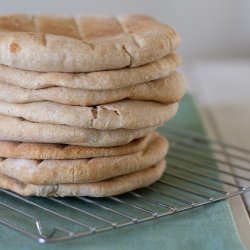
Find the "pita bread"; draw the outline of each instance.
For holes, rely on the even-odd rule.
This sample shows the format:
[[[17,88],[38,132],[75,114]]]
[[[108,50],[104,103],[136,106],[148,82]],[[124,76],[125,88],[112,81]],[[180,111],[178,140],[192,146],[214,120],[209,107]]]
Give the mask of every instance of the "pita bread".
[[[22,69],[45,72],[85,72],[124,68],[125,67],[135,67],[149,63],[160,59],[174,51],[179,44],[180,39],[177,33],[173,29],[166,25],[161,24],[151,17],[145,15],[135,14],[122,15],[117,17],[86,16],[78,17],[32,16],[18,14],[16,15],[6,15],[0,17],[0,64]]]
[[[153,127],[141,129],[137,129],[131,130],[127,129],[105,130],[85,129],[72,127],[64,125],[58,125],[38,123],[31,122],[18,118],[0,115],[0,140],[27,142],[53,143],[66,144],[70,144],[83,146],[98,147],[105,147],[118,146],[126,144],[130,142],[135,139],[145,136],[150,133],[154,131],[157,127]]]
[[[175,72],[166,78],[139,84],[133,86],[110,90],[88,90],[58,87],[51,87],[43,89],[35,90],[26,89],[9,84],[0,82],[0,101],[10,103],[25,103],[43,101],[49,101],[72,105],[91,106],[115,102],[124,99],[131,99],[148,101],[156,101],[164,103],[169,103],[178,102],[185,93],[184,77],[179,73]]]
[[[68,196],[81,196],[102,197],[118,195],[140,188],[147,186],[151,184],[160,179],[164,172],[166,167],[166,162],[163,160],[155,165],[144,170],[139,171],[134,173],[116,177],[106,180],[98,182],[85,184],[68,184],[44,185],[40,185],[27,184],[16,179],[0,173],[0,188],[8,189],[21,195],[26,196],[31,196],[31,195],[48,197],[47,196],[61,197]]]
[[[156,126],[172,118],[176,113],[178,109],[178,103],[170,104],[162,104],[157,102],[145,101],[124,100],[116,103],[109,104],[92,107],[72,106],[49,102],[38,102],[23,104],[0,103],[0,114],[9,116],[20,117],[30,121],[53,124],[62,124],[75,127],[88,128],[92,128],[100,130],[111,130],[120,128],[135,129]]]
[[[155,133],[141,138],[136,139],[129,143],[121,146],[109,147],[90,147],[70,145],[60,144],[31,143],[16,142],[10,141],[0,141],[0,157],[7,158],[20,158],[24,159],[45,160],[57,159],[61,160],[70,159],[93,158],[111,156],[130,154],[144,150],[145,148],[155,135]]]
[[[30,89],[38,89],[56,86],[93,90],[103,90],[127,87],[141,83],[164,78],[171,74],[181,62],[181,58],[178,54],[173,53],[157,61],[135,68],[127,68],[116,70],[103,71],[87,73],[70,73],[40,72],[31,71],[13,68],[4,65],[0,65],[0,82],[3,82]]]
[[[26,183],[38,185],[64,184],[67,183],[90,183],[112,178],[113,177],[131,173],[147,168],[155,164],[164,158],[167,152],[168,145],[164,137],[156,136],[146,148],[145,150],[136,153],[119,156],[102,157],[87,159],[65,160],[32,160],[4,158],[0,158],[0,173],[5,174]]]

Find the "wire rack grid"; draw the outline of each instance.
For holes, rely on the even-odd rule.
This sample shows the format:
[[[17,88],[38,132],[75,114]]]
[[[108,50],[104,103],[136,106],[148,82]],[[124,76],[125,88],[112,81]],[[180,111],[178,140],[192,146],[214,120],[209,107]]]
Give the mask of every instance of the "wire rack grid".
[[[167,157],[168,167],[162,178],[151,186],[114,197],[100,198],[79,197],[71,198],[51,198],[23,197],[9,191],[0,189],[0,223],[20,233],[41,243],[56,242],[86,236],[135,224],[173,214],[205,205],[250,191],[250,171],[249,160],[250,151],[215,140],[209,139],[200,134],[176,128],[168,128],[161,132],[169,139],[171,147]]]

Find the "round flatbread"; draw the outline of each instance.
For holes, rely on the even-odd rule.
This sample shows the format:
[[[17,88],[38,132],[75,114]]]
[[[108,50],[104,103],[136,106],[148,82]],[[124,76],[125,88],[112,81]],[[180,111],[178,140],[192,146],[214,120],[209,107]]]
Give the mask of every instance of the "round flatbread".
[[[0,188],[8,189],[21,195],[26,196],[41,196],[45,197],[52,196],[52,197],[77,196],[104,197],[118,195],[140,188],[150,185],[160,179],[164,172],[166,167],[166,162],[163,160],[153,166],[143,170],[134,173],[116,177],[106,180],[98,182],[85,184],[68,184],[46,185],[35,185],[22,182],[16,179],[0,173]]]
[[[125,99],[130,99],[148,101],[156,101],[164,103],[170,103],[177,102],[181,99],[185,92],[185,82],[182,74],[175,72],[166,78],[162,79],[139,84],[128,87],[110,90],[88,90],[59,87],[51,87],[43,89],[33,90],[23,88],[13,85],[1,82],[0,83],[0,101],[10,103],[26,103],[42,101],[50,101],[70,105],[91,106],[116,102]]]
[[[135,172],[149,167],[155,164],[164,158],[168,149],[168,144],[164,137],[156,136],[144,150],[136,153],[119,156],[101,157],[88,159],[66,160],[32,160],[4,158],[0,158],[0,173],[5,174],[26,183],[38,185],[65,184],[68,183],[89,183],[101,181],[110,178]]]
[[[166,25],[159,23],[153,18],[145,15],[133,14],[122,15],[117,17],[86,16],[69,18],[65,17],[45,16],[29,16],[28,15],[6,15],[0,17],[0,64],[22,69],[45,72],[87,72],[140,66],[160,59],[174,51],[178,46],[180,39],[178,34],[173,29]]]
[[[164,104],[156,102],[144,101],[125,100],[114,103],[92,107],[73,106],[50,102],[37,102],[24,104],[0,103],[0,114],[10,116],[23,118],[28,121],[53,124],[61,124],[75,127],[86,128],[91,128],[101,130],[111,130],[120,128],[135,129],[157,126],[170,119],[175,115],[178,109],[178,103],[170,104]]]
[[[11,141],[0,141],[0,157],[5,158],[19,158],[23,159],[44,160],[59,159],[57,160],[75,159],[79,159],[86,158],[84,159],[93,158],[111,156],[123,155],[130,154],[144,150],[148,144],[155,136],[154,133],[141,138],[136,139],[129,143],[121,146],[107,147],[91,147],[61,144],[32,143],[17,142]]]
[[[125,68],[117,70],[102,71],[87,73],[67,73],[45,72],[38,72],[13,68],[4,65],[0,65],[0,81],[21,87],[31,89],[38,89],[56,86],[72,88],[76,88],[90,90],[102,90],[122,88],[134,85],[141,83],[164,78],[174,72],[176,68],[181,62],[181,58],[178,54],[173,53],[157,61],[135,68]]]
[[[98,147],[105,147],[118,146],[126,144],[137,138],[143,137],[154,131],[158,127],[153,127],[141,129],[125,129],[107,130],[85,129],[72,127],[64,125],[57,125],[40,123],[36,123],[24,120],[21,118],[12,117],[0,115],[0,140],[27,142],[49,143],[70,144],[83,146]]]

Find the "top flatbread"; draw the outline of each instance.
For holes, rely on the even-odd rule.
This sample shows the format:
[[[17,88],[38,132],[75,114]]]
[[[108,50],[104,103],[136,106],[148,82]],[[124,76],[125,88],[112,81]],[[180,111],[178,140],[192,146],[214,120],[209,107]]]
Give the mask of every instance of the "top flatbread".
[[[90,16],[72,17],[38,16],[30,16],[19,14],[15,15],[0,16],[0,64],[6,65],[17,68],[45,72],[87,72],[140,66],[160,59],[174,51],[178,45],[180,40],[179,36],[173,29],[166,25],[157,22],[154,18],[140,14],[127,14],[116,17]]]
[[[165,78],[175,71],[176,67],[180,64],[182,59],[179,55],[173,53],[157,61],[135,68],[125,68],[118,70],[112,70],[95,72],[85,73],[67,73],[45,72],[38,72],[25,70],[9,67],[4,65],[0,65],[0,81],[21,87],[31,89],[41,89],[55,86],[71,88],[76,88],[88,90],[104,90],[121,88],[130,86],[149,81]]]

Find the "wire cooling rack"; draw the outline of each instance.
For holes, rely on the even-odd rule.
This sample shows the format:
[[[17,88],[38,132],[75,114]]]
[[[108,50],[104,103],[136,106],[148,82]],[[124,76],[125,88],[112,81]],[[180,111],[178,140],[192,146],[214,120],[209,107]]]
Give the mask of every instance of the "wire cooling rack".
[[[115,197],[101,198],[78,197],[74,198],[53,198],[23,197],[6,190],[0,190],[0,223],[20,233],[41,243],[53,242],[82,237],[154,219],[212,203],[227,198],[244,193],[250,190],[250,172],[249,159],[250,151],[214,140],[209,139],[199,134],[175,128],[168,128],[161,132],[167,136],[171,144],[170,152],[167,157],[168,167],[162,178],[156,183],[148,187]]]

